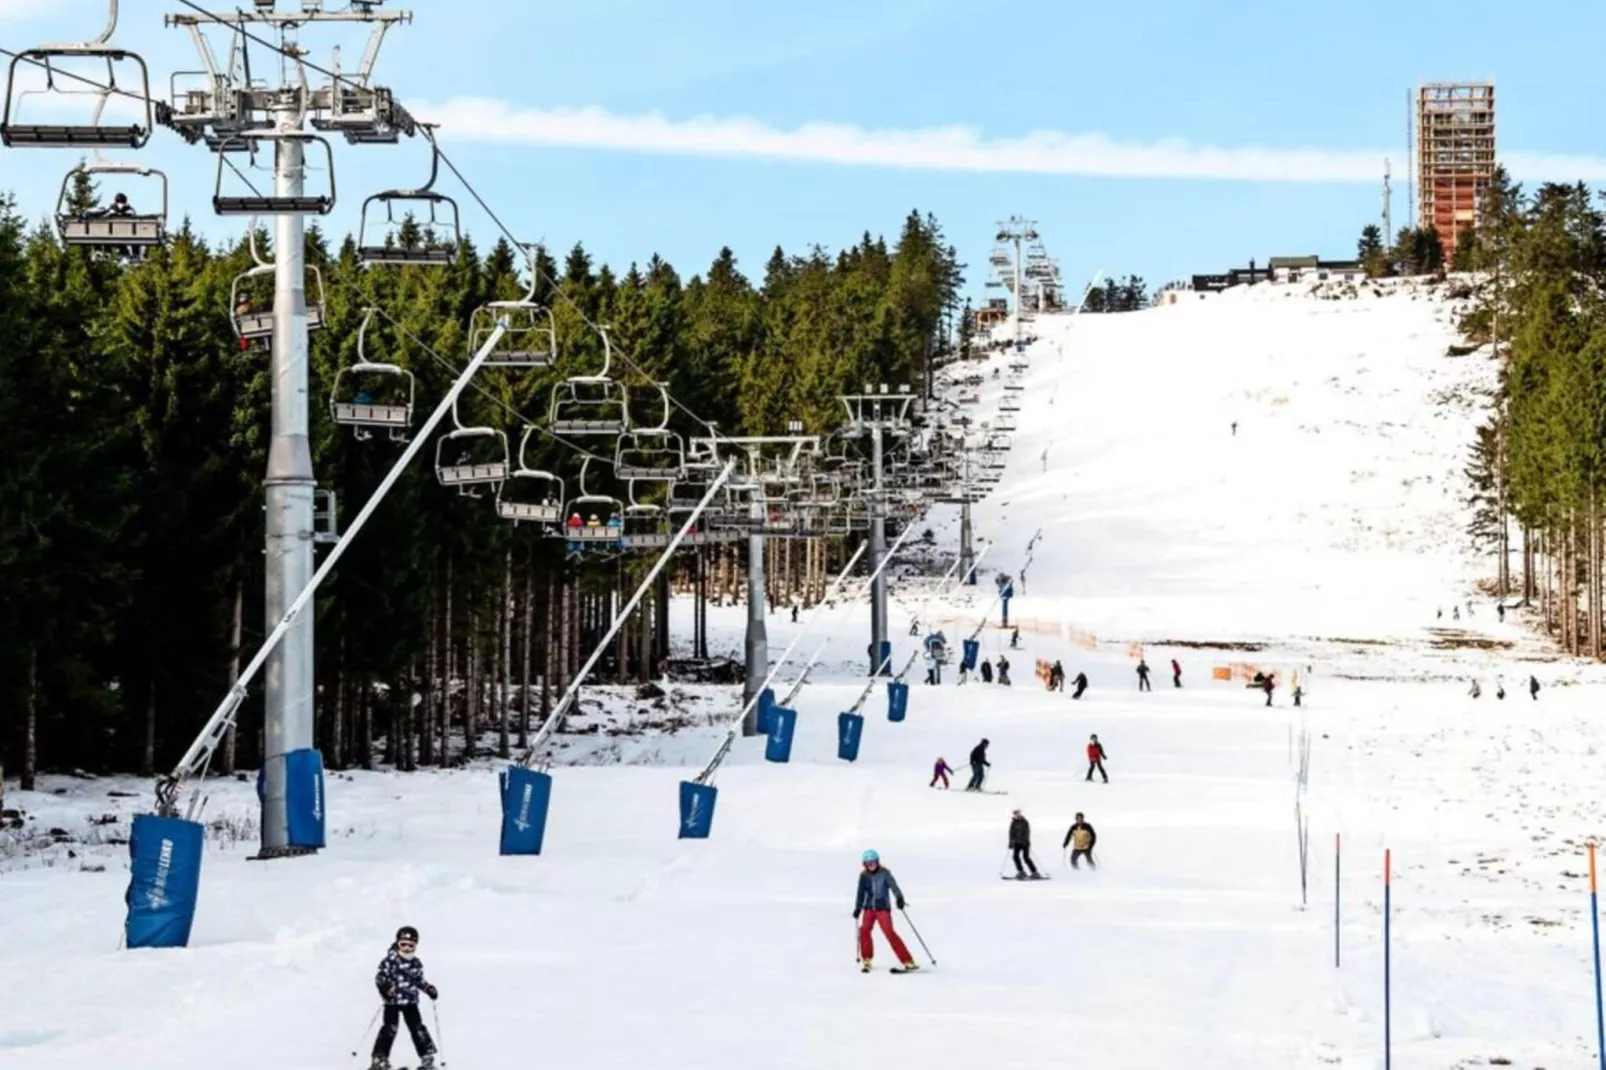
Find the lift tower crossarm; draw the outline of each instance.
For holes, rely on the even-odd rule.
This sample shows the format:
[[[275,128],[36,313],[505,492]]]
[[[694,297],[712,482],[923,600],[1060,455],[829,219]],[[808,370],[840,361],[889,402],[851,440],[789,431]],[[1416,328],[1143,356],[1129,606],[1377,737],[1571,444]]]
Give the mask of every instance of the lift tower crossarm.
[[[238,709],[247,697],[249,686],[272,652],[305,610],[318,589],[438,425],[453,409],[459,395],[484,363],[507,329],[505,318],[498,323],[410,443],[307,584],[292,601],[281,618],[172,772],[157,783],[158,811],[172,817],[177,793],[186,779],[203,773],[212,755],[229,728],[233,726]]]

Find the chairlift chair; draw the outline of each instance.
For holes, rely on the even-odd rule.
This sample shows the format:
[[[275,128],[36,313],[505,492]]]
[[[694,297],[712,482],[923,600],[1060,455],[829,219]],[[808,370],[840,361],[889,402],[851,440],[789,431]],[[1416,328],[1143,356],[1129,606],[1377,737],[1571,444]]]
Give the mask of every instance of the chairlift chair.
[[[1021,402],[1016,396],[1006,395],[999,401],[999,413],[1016,413],[1021,411]]]
[[[227,139],[219,148],[215,191],[213,199],[214,210],[217,215],[241,215],[328,214],[335,206],[336,196],[333,153],[328,141],[320,136],[297,131],[272,131],[256,130]],[[254,152],[262,141],[278,144],[319,144],[323,149],[328,177],[328,193],[284,195],[274,193],[224,194],[224,166],[235,167],[228,158],[231,153],[243,150]]]
[[[365,348],[366,333],[376,310],[368,307],[358,333],[357,359],[353,364],[338,371],[331,389],[330,401],[332,418],[335,423],[352,427],[357,440],[371,439],[374,427],[387,429],[393,441],[406,441],[416,397],[416,382],[413,373],[395,364],[367,360]]]
[[[252,279],[267,277],[271,280],[276,265],[260,262],[235,278],[232,285],[230,298],[231,320],[236,336],[244,340],[269,339],[274,332],[275,314],[274,303],[275,287],[252,287]],[[315,265],[308,263],[306,269],[313,286],[306,304],[307,329],[311,331],[323,328],[325,319],[325,296],[321,272]],[[253,292],[266,295],[264,303],[258,304]],[[309,299],[314,293],[316,300]]]
[[[542,368],[551,366],[557,357],[557,339],[555,318],[550,310],[526,301],[488,302],[472,313],[469,340],[469,352],[476,353],[494,329],[497,319],[506,318],[507,328],[485,360],[483,367],[512,368]]]
[[[660,550],[668,547],[674,534],[669,530],[665,508],[657,505],[632,503],[624,508],[622,545],[627,549],[638,550]]]
[[[569,501],[567,508],[569,514],[561,529],[552,533],[556,537],[567,539],[571,547],[620,545],[623,534],[623,503],[608,495],[582,493]]]
[[[1014,432],[1018,429],[1013,413],[1002,413],[994,420],[993,425],[994,429],[1001,432]]]
[[[144,249],[162,244],[165,239],[168,210],[168,179],[164,172],[140,165],[97,161],[69,171],[63,181],[56,212],[58,230],[64,244],[72,246],[126,249]],[[160,212],[114,215],[110,209],[102,209],[95,213],[79,214],[69,208],[74,178],[79,175],[124,174],[158,179],[160,189]]]
[[[628,392],[623,384],[612,379],[609,374],[611,367],[611,341],[606,327],[598,329],[604,343],[604,359],[602,369],[595,374],[572,376],[556,384],[552,390],[549,423],[554,433],[572,436],[614,436],[630,429]]]
[[[89,146],[143,148],[157,124],[147,65],[139,54],[108,44],[118,20],[118,0],[109,0],[109,18],[101,34],[90,42],[47,45],[14,53],[8,69],[6,96],[0,119],[0,142],[9,147],[67,148]],[[88,123],[46,123],[23,121],[22,102],[27,96],[87,96],[93,93],[100,98]],[[105,105],[112,92],[125,93],[143,103],[143,121],[118,124],[102,122]],[[58,81],[74,86],[84,84],[75,72],[65,70],[56,60],[103,60],[105,64],[104,84],[91,89],[62,88]],[[118,88],[117,64],[128,60],[137,66],[139,78],[137,91]],[[33,70],[43,68],[44,88],[29,90],[18,79],[19,69]]]
[[[527,459],[527,451],[532,434],[538,429],[531,425],[526,427],[521,439],[518,465],[510,474],[509,479],[497,487],[496,506],[498,516],[516,523],[527,522],[550,525],[562,525],[564,518],[565,482],[552,472],[531,467]]]
[[[437,442],[436,459],[437,478],[443,486],[454,487],[464,496],[479,497],[479,488],[489,484],[505,483],[511,469],[507,436],[501,430],[486,426],[463,425],[454,399],[452,414],[455,429],[444,434]]]
[[[682,439],[678,434],[667,430],[638,428],[621,433],[616,442],[614,462],[616,475],[619,479],[664,482],[671,482],[681,479],[685,469],[685,456]]]
[[[459,208],[455,200],[432,189],[438,175],[440,155],[431,135],[431,172],[425,184],[417,189],[385,191],[368,196],[363,203],[359,226],[358,259],[365,265],[448,265],[455,262],[462,239]],[[396,216],[397,206],[428,208],[428,222],[412,221],[424,231],[433,231],[444,228],[451,235],[448,242],[425,245],[400,245],[391,239],[399,236],[399,229],[412,215],[405,211],[400,221]],[[381,222],[369,211],[377,205],[383,205],[384,217]]]

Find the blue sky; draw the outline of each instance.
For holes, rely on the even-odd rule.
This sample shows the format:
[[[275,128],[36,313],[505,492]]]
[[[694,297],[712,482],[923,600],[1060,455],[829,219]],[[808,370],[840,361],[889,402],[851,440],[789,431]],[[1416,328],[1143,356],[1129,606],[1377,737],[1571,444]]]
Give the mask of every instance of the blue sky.
[[[995,221],[1014,213],[1032,217],[1074,285],[1099,269],[1161,281],[1280,254],[1352,255],[1359,227],[1379,217],[1382,157],[1393,158],[1396,226],[1405,221],[1407,92],[1421,80],[1494,80],[1500,152],[1520,179],[1606,180],[1604,72],[1592,44],[1606,34],[1606,7],[1581,0],[1422,0],[1409,4],[1361,0],[1152,0],[1136,5],[969,0],[596,0],[566,5],[511,0],[414,0],[414,23],[391,32],[377,75],[421,116],[442,119],[441,143],[518,235],[563,252],[577,240],[617,267],[659,252],[686,275],[700,271],[726,243],[755,277],[773,246],[841,248],[865,230],[893,235],[910,207],[935,213],[969,265],[970,291],[979,296]],[[421,145],[354,148],[336,144],[340,206],[328,225],[346,230],[368,191],[421,181],[428,159]],[[104,0],[0,0],[0,46],[92,37],[104,13]],[[189,212],[208,234],[237,233],[241,223],[210,216],[213,158],[160,130],[142,157],[171,174],[174,213]],[[187,35],[160,23],[178,0],[126,0],[116,41],[145,54],[162,88],[168,72],[196,67]],[[63,150],[0,150],[0,189],[15,189],[28,216],[43,217],[73,156]],[[313,60],[325,64],[341,30],[303,32]],[[464,199],[465,223],[483,246],[493,237],[490,221]],[[345,32],[345,68],[354,65],[362,41]]]

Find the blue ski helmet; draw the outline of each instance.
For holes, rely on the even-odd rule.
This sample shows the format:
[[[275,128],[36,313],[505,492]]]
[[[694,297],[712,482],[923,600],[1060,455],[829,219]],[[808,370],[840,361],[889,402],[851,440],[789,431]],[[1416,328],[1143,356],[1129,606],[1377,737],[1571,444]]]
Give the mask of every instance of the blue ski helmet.
[[[864,851],[862,858],[862,862],[866,864],[879,861],[879,853],[872,849]]]

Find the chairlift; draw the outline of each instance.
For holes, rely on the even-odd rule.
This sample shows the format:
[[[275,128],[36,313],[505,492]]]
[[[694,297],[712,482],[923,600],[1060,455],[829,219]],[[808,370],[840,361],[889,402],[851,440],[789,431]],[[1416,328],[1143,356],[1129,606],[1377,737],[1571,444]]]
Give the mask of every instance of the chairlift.
[[[622,545],[627,549],[638,550],[661,550],[667,548],[673,537],[673,533],[669,528],[665,509],[660,505],[631,503],[624,508]]]
[[[570,550],[584,549],[587,545],[596,546],[619,545],[623,531],[624,503],[615,497],[590,491],[587,485],[587,477],[592,458],[588,455],[582,462],[579,477],[579,494],[567,503],[568,517],[561,532],[553,532],[556,536],[568,540]]]
[[[455,429],[446,433],[437,441],[436,472],[440,485],[457,488],[461,495],[478,498],[480,486],[505,483],[510,471],[508,439],[505,432],[488,426],[466,426],[462,422],[454,399],[452,413]]]
[[[215,191],[213,199],[214,210],[217,215],[249,215],[328,214],[335,205],[336,197],[333,153],[328,141],[320,136],[298,131],[252,131],[225,140],[219,148]],[[261,141],[273,142],[279,152],[278,146],[317,144],[323,149],[328,177],[328,193],[287,195],[261,193],[253,189],[249,194],[224,195],[224,166],[232,167],[249,186],[249,182],[228,158],[231,152],[246,150],[254,154]],[[303,164],[303,172],[313,170]]]
[[[69,171],[63,181],[56,211],[57,228],[63,243],[70,246],[132,250],[159,246],[165,241],[168,210],[168,179],[163,171],[139,165],[98,160]],[[102,174],[134,175],[158,180],[160,190],[160,211],[140,213],[127,200],[125,193],[119,190],[112,206],[78,214],[70,206],[75,177],[81,174],[87,176]]]
[[[600,330],[604,345],[604,361],[602,370],[594,375],[573,376],[556,384],[552,391],[549,422],[553,433],[571,436],[615,436],[629,430],[628,393],[624,385],[610,378],[608,374],[611,366],[611,344],[606,328]]]
[[[562,524],[564,518],[565,488],[564,481],[552,472],[531,467],[526,456],[531,437],[537,430],[534,425],[527,425],[521,439],[518,465],[511,473],[509,479],[497,487],[496,507],[498,516],[516,523],[525,522],[552,525]]]
[[[147,143],[157,121],[146,63],[139,54],[108,44],[118,22],[118,0],[109,0],[109,18],[101,34],[90,42],[47,45],[14,53],[8,71],[6,97],[0,117],[0,142],[9,147],[67,148],[88,146],[141,148]],[[87,124],[22,122],[23,100],[32,95],[57,97],[86,96],[93,94],[100,98]],[[120,125],[102,122],[106,99],[114,92],[143,102],[143,124],[137,121]],[[85,80],[57,60],[100,60],[105,62],[104,86],[97,80],[92,89],[66,88],[62,85],[81,86]],[[138,67],[138,89],[122,90],[117,83],[118,63],[129,61]],[[43,69],[44,88],[27,90],[18,78],[19,69]],[[47,103],[40,110],[48,113],[53,108]]]
[[[506,368],[542,368],[551,366],[557,359],[557,325],[551,309],[538,304],[534,299],[538,278],[533,246],[526,246],[531,280],[522,299],[489,302],[475,310],[471,318],[469,337],[469,351],[476,354],[494,329],[498,320],[505,320],[507,326],[502,336],[486,358],[484,366]]]
[[[638,428],[622,433],[616,441],[614,462],[616,475],[619,479],[665,482],[672,482],[681,478],[685,467],[685,456],[681,436],[668,430]]]
[[[274,331],[276,286],[273,277],[276,265],[262,260],[255,246],[255,225],[248,232],[248,242],[254,265],[235,278],[231,286],[230,302],[231,320],[236,336],[243,340],[270,339]],[[307,326],[309,331],[323,328],[325,319],[325,294],[321,271],[314,264],[306,263],[307,278],[312,284],[305,301]],[[266,286],[257,280],[267,280]]]
[[[356,362],[338,371],[331,389],[331,412],[334,423],[352,427],[357,440],[371,439],[373,428],[386,428],[392,441],[406,441],[416,397],[415,375],[395,364],[369,361],[365,351],[366,334],[376,310],[370,306],[366,311],[358,333]]]
[[[363,203],[358,236],[358,259],[365,265],[448,265],[455,262],[462,239],[459,210],[455,200],[432,189],[438,176],[440,156],[432,135],[426,131],[431,147],[431,172],[425,184],[417,189],[386,191],[369,196]],[[449,241],[426,244],[398,245],[401,227],[410,220],[426,234],[444,229],[450,233]],[[428,222],[415,219],[409,209],[428,209]],[[377,219],[378,211],[370,212],[376,205],[383,206],[383,220]],[[404,208],[401,218],[397,218],[397,207]]]

